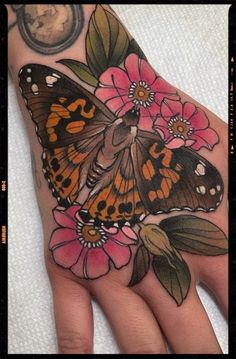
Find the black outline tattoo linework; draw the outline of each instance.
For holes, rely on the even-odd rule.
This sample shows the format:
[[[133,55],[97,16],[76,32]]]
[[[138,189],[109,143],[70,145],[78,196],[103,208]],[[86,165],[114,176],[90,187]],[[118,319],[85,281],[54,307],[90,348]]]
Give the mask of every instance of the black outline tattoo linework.
[[[180,251],[186,251],[196,255],[221,255],[227,253],[227,239],[222,230],[212,223],[192,215],[181,215],[168,218],[157,224],[143,224],[143,219],[149,214],[167,213],[179,210],[210,212],[216,210],[223,198],[224,188],[221,176],[215,167],[190,146],[170,149],[158,132],[139,129],[139,123],[144,105],[149,108],[154,100],[152,85],[148,86],[143,80],[137,83],[132,82],[126,101],[130,101],[131,107],[122,116],[109,110],[108,102],[102,103],[96,95],[100,82],[100,75],[113,66],[119,74],[120,64],[126,64],[128,56],[132,56],[148,71],[149,66],[142,52],[133,39],[129,39],[125,30],[113,14],[98,4],[90,20],[86,40],[87,64],[72,60],[62,59],[60,63],[70,68],[80,79],[94,87],[94,94],[56,69],[37,64],[28,64],[19,71],[20,88],[31,117],[36,126],[36,132],[43,150],[42,154],[43,172],[52,193],[59,205],[53,211],[56,222],[60,225],[52,234],[49,247],[57,264],[72,271],[78,277],[86,279],[96,279],[108,273],[112,267],[119,270],[130,263],[131,257],[130,244],[138,246],[134,259],[133,272],[129,285],[133,286],[140,282],[148,272],[151,265],[157,278],[179,306],[189,292],[191,277],[187,264],[183,259]],[[168,126],[174,141],[190,141],[194,130],[189,121],[176,112]],[[205,124],[209,123],[206,115],[190,103],[182,103],[177,92],[163,94],[158,113],[151,120],[158,121],[162,113],[161,107],[173,102],[179,108],[188,108],[203,116]],[[116,85],[114,75],[112,81],[112,93],[124,107],[123,89]],[[206,129],[214,139],[208,147],[210,149],[219,142],[215,131]],[[64,247],[71,248],[71,257],[63,256]],[[95,53],[99,41],[101,53]],[[67,233],[68,238],[61,239],[63,233]],[[157,81],[165,82],[160,77],[156,76]],[[174,96],[174,101],[168,97]],[[119,254],[116,258],[116,250]]]

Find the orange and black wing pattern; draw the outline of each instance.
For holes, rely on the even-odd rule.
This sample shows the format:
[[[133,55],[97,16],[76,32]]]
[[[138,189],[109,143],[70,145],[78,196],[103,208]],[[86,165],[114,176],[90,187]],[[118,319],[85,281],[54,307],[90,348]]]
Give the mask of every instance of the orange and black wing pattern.
[[[94,191],[92,191],[89,198],[84,205],[80,214],[88,215],[88,218],[93,218],[108,225],[108,223],[114,223],[118,222],[119,224],[123,225],[127,222],[132,225],[140,221],[142,217],[148,214],[148,213],[143,204],[137,187],[132,160],[130,153],[130,148],[127,148],[121,152],[112,170],[104,175],[100,182],[100,187],[95,187]]]
[[[23,67],[19,73],[19,85],[27,107],[36,126],[36,131],[39,141],[43,148],[42,161],[43,159],[43,171],[53,195],[57,198],[59,204],[65,206],[70,204],[75,200],[82,183],[81,172],[83,166],[88,166],[93,157],[96,156],[99,145],[103,139],[103,132],[106,127],[115,120],[114,116],[95,96],[75,82],[63,74],[56,70],[46,66],[35,64],[30,64]]]
[[[176,210],[184,210],[195,211],[200,210],[208,212],[215,210],[220,203],[223,195],[223,182],[219,173],[216,168],[200,155],[188,148],[183,148],[172,150],[168,149],[158,135],[150,132],[142,131],[138,131],[138,135],[135,142],[131,148],[131,153],[133,162],[135,177],[138,189],[142,202],[147,210],[153,214],[166,213]]]

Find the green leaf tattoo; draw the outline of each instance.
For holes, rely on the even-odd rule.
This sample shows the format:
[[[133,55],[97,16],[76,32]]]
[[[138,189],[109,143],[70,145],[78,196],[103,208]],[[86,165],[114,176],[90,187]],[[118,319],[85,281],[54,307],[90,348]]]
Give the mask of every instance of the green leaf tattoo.
[[[147,273],[149,269],[150,265],[150,255],[148,249],[143,245],[141,245],[138,249],[135,255],[133,269],[133,271],[130,283],[129,282],[129,286],[133,286],[140,282],[144,277]]]
[[[132,53],[137,54],[135,55],[139,55],[137,56],[142,59],[147,60],[146,56],[145,55],[142,50],[138,44],[135,39],[133,39],[129,42],[129,46],[128,47],[126,56],[127,56]]]
[[[161,221],[160,226],[166,233],[172,245],[179,250],[185,251],[194,254],[213,256],[225,254],[228,252],[228,240],[225,234],[219,227],[212,223],[204,219],[199,218],[195,216],[181,215],[173,217]]]
[[[89,67],[85,64],[81,62],[69,59],[62,59],[64,60],[60,60],[57,62],[61,63],[71,69],[78,78],[89,85],[96,87],[98,83],[98,80],[94,76],[91,71]]]
[[[154,256],[153,259],[152,264],[155,275],[163,286],[176,302],[178,306],[182,304],[183,301],[186,297],[188,293],[190,286],[191,281],[191,277],[189,269],[185,261],[181,258],[180,254],[177,255],[173,254],[172,257],[164,256]]]
[[[88,32],[86,38],[86,56],[88,65],[95,77],[98,78],[108,67],[117,66],[122,63],[126,55],[129,44],[129,39],[127,33],[122,25],[113,14],[106,10],[100,5],[98,5],[90,20]]]

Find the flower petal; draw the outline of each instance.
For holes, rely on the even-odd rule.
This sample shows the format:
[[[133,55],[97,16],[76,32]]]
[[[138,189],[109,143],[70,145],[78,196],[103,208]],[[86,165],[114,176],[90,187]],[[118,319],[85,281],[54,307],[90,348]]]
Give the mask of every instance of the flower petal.
[[[146,117],[148,116],[142,117],[144,116],[140,116],[138,124],[138,128],[141,130],[152,132],[153,132],[153,127],[152,129],[153,123],[153,122],[150,116]]]
[[[53,256],[56,263],[64,267],[64,268],[68,268],[72,266],[78,259],[83,247],[81,245],[79,241],[75,240],[56,248],[53,252]]]
[[[145,81],[148,85],[152,85],[155,80],[157,76],[153,68],[143,59],[141,59],[140,62],[140,76],[141,80]]]
[[[212,150],[213,146],[218,143],[219,139],[219,138],[216,132],[212,129],[210,128],[206,128],[208,129],[196,131],[195,133],[190,136],[190,139],[195,140],[195,142],[192,146],[192,148],[198,151],[199,149],[203,147],[207,147],[208,149]]]
[[[191,126],[196,130],[201,130],[206,129],[209,125],[209,121],[205,113],[202,109],[198,108],[196,108],[196,112],[194,114],[189,120],[191,122]]]
[[[188,147],[192,146],[195,142],[195,140],[186,140],[185,142],[185,146]]]
[[[169,131],[168,126],[168,121],[162,117],[157,117],[157,118],[154,123],[154,127],[153,125],[154,130],[159,132],[162,138],[168,141],[170,137],[172,137]]]
[[[107,228],[104,226],[102,226],[102,228],[106,233],[111,234],[117,234],[119,230],[117,227],[113,227]]]
[[[122,231],[125,235],[126,236],[134,240],[135,241],[137,240],[137,236],[135,232],[128,226],[123,226],[121,230],[122,230]]]
[[[115,235],[110,235],[109,238],[121,244],[126,245],[131,245],[135,244],[135,240],[131,237],[126,236],[121,230]]]
[[[56,222],[61,226],[73,229],[77,228],[76,227],[76,220],[75,220],[72,215],[71,217],[67,210],[65,210],[65,208],[60,207],[56,207],[53,211],[53,215]]]
[[[86,260],[85,269],[88,278],[94,279],[104,275],[108,273],[110,271],[109,258],[107,254],[104,251],[101,246],[101,248],[91,249],[88,251]]]
[[[55,247],[60,246],[64,244],[77,239],[78,237],[78,235],[75,230],[67,228],[58,228],[53,231],[49,244],[49,249],[54,251]]]
[[[151,106],[149,107],[148,108],[149,111],[152,117],[156,117],[160,112],[160,105],[155,102],[152,102]]]
[[[70,217],[75,219],[76,218],[76,214],[79,210],[80,212],[81,206],[82,205],[76,204],[78,205],[73,205],[69,207],[67,208],[69,209],[66,209],[65,213],[70,216]]]
[[[159,92],[156,92],[155,95],[155,102],[160,106],[162,101],[166,98],[166,99],[175,100],[173,101],[178,101],[180,99],[178,95],[176,94],[167,94]]]
[[[119,89],[111,87],[98,87],[95,92],[95,96],[101,100],[103,102],[105,102],[110,99],[113,98],[119,97],[123,95],[127,95],[128,92],[127,89]]]
[[[140,76],[139,67],[139,62],[140,60],[136,54],[130,54],[126,59],[124,64],[128,74],[129,78],[131,82],[135,82],[137,83],[141,80]]]
[[[134,105],[132,101],[128,102],[124,104],[123,102],[120,102],[120,106],[121,105],[116,111],[114,111],[117,115],[122,116],[128,112],[128,111],[134,107]],[[106,105],[108,105],[107,103]]]
[[[108,86],[112,88],[118,88],[128,90],[130,86],[130,81],[128,76],[126,72],[123,70],[117,67],[110,67],[100,76],[99,81],[103,86]]]
[[[152,85],[152,89],[153,91],[165,94],[170,94],[177,95],[176,89],[162,78],[163,77],[157,77],[155,81]]]
[[[85,270],[86,261],[87,257],[87,254],[89,250],[88,248],[83,247],[82,251],[81,252],[80,256],[78,260],[70,269],[77,277],[82,278],[87,278]]]
[[[196,111],[196,107],[193,103],[187,102],[185,102],[183,106],[183,118],[187,120],[189,120],[191,117]]]
[[[111,259],[113,262],[116,268],[118,269],[128,264],[131,256],[131,252],[129,247],[121,245],[112,241],[113,240],[110,240],[106,242],[103,247],[104,250]]]
[[[185,145],[185,141],[183,139],[179,138],[175,138],[173,139],[169,142],[165,144],[166,147],[170,149],[174,149],[179,148]]]
[[[162,102],[161,107],[161,113],[162,117],[170,118],[174,116],[182,116],[182,104],[180,101],[166,100],[166,99]]]
[[[124,96],[120,97],[117,97],[110,99],[105,103],[108,108],[114,113],[116,113],[120,115],[121,116],[124,114],[133,107],[134,107],[134,104],[132,102],[128,97],[129,96]]]

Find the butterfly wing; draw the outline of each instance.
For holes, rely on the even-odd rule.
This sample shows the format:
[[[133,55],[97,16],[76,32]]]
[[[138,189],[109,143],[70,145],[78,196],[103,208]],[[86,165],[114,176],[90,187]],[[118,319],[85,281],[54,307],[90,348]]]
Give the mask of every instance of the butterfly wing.
[[[138,190],[134,173],[134,169],[130,152],[130,148],[127,148],[121,152],[112,170],[104,175],[92,192],[89,198],[84,205],[81,213],[89,214],[89,218],[94,218],[101,222],[105,223],[105,224],[117,222],[123,224],[128,221],[131,225],[140,221],[140,217],[148,213],[141,200]]]
[[[213,211],[220,204],[223,194],[223,181],[217,169],[201,156],[190,149],[186,148],[171,150],[165,147],[159,135],[144,131],[139,131],[137,138],[131,149],[136,181],[140,196],[145,207],[151,214],[166,213],[175,210],[185,210],[195,211],[199,210],[206,211]]]
[[[106,126],[114,121],[115,117],[95,96],[75,82],[63,74],[56,70],[46,66],[35,64],[30,64],[23,67],[19,73],[19,85],[27,107],[36,126],[36,130],[39,141],[44,148],[42,157],[43,161],[43,171],[51,189],[53,194],[61,205],[67,205],[73,202],[84,182],[80,175],[82,168],[88,166],[91,162],[103,140],[103,132]]]

